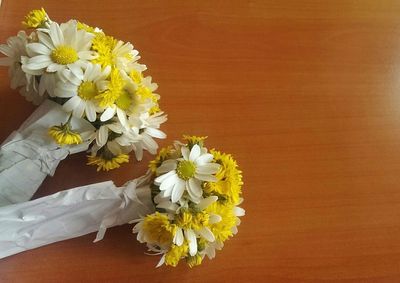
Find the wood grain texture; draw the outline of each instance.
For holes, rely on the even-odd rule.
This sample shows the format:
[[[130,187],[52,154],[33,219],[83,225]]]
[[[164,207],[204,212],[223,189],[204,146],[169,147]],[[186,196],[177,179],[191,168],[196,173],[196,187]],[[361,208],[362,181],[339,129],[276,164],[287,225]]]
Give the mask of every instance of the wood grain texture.
[[[206,260],[200,268],[189,269],[183,264],[175,268],[153,269],[159,258],[144,255],[145,247],[137,242],[127,226],[110,229],[102,243],[91,244],[94,234],[16,255],[0,261],[0,282],[334,282],[400,282],[400,1],[388,1],[158,1],[100,0],[72,1],[4,0],[0,9],[0,42],[20,30],[20,21],[29,9],[44,6],[54,20],[64,21],[72,17],[103,28],[106,32],[135,45],[154,80],[160,84],[161,106],[170,116],[163,129],[168,133],[168,140],[160,143],[164,146],[185,133],[209,136],[208,145],[234,154],[244,172],[245,186],[244,190],[246,215],[236,237],[230,240],[213,261]],[[97,174],[94,168],[85,165],[85,155],[70,156],[60,165],[54,177],[46,179],[36,197],[83,184],[111,179],[120,184],[145,172],[150,155],[139,164],[132,163],[112,172]],[[10,90],[6,70],[0,69],[0,98],[1,112],[0,135],[1,141],[35,109],[14,91]]]

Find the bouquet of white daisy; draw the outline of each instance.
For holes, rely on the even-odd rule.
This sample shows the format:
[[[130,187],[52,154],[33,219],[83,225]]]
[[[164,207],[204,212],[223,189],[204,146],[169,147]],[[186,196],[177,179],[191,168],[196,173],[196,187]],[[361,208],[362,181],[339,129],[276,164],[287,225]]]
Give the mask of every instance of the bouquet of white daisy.
[[[150,76],[143,76],[146,66],[137,62],[140,58],[131,43],[118,40],[99,29],[74,20],[59,24],[51,20],[43,9],[30,11],[23,23],[30,33],[22,31],[7,40],[7,44],[0,45],[0,50],[6,57],[0,59],[0,65],[9,66],[9,72],[12,88],[17,89],[30,101],[36,104],[42,104],[24,124],[3,143],[0,152],[0,158],[7,161],[7,166],[0,166],[0,181],[4,184],[0,194],[0,201],[11,203],[28,200],[33,193],[20,192],[24,197],[15,198],[8,193],[18,187],[25,187],[25,181],[14,182],[16,164],[29,159],[30,165],[45,175],[54,172],[59,160],[71,153],[85,150],[90,146],[90,153],[88,157],[88,164],[97,166],[98,170],[108,170],[120,167],[120,163],[129,162],[129,153],[134,150],[137,160],[141,160],[145,149],[154,155],[159,147],[154,139],[167,137],[159,128],[167,119],[158,104],[160,96],[156,93],[157,85]],[[44,160],[41,156],[42,152],[59,152]],[[44,178],[37,178],[38,186]],[[28,147],[30,154],[25,154]]]
[[[0,208],[0,258],[44,245],[98,231],[95,241],[103,239],[106,229],[113,226],[129,223],[136,223],[133,230],[140,242],[146,243],[149,251],[162,256],[157,266],[165,265],[176,266],[182,259],[191,267],[201,264],[204,257],[214,258],[216,250],[222,249],[225,241],[237,233],[237,227],[240,223],[239,217],[245,214],[244,210],[238,206],[241,202],[242,176],[236,162],[231,155],[215,150],[208,151],[204,144],[205,137],[193,137],[185,136],[185,143],[177,142],[172,146],[161,149],[155,160],[150,163],[150,169],[146,175],[127,183],[122,187],[118,188],[110,181],[72,189],[28,202]]]

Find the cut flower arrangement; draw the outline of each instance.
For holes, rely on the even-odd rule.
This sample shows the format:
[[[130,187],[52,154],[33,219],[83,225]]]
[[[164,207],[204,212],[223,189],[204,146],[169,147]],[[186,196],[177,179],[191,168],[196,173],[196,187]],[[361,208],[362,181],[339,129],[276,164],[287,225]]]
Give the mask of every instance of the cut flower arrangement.
[[[135,223],[133,230],[140,242],[146,244],[150,253],[161,256],[157,267],[163,265],[176,266],[180,261],[184,261],[191,267],[199,265],[206,256],[211,259],[215,256],[215,251],[223,248],[225,242],[238,232],[237,227],[240,223],[240,217],[246,213],[240,206],[242,200],[242,175],[232,155],[215,150],[209,150],[204,146],[205,137],[185,136],[185,142],[176,142],[171,146],[161,149],[155,159],[150,163],[148,174],[128,182],[123,186],[118,188],[110,181],[72,189],[31,201],[6,207],[0,208],[0,258],[33,248],[98,231],[95,241],[102,240],[108,227],[130,223]]]
[[[0,65],[8,66],[12,89],[17,89],[28,100],[40,105],[28,120],[3,143],[0,152],[1,163],[0,174],[4,187],[22,187],[26,185],[14,182],[15,168],[28,157],[42,174],[53,174],[58,162],[69,154],[89,149],[88,164],[97,166],[97,170],[112,170],[129,161],[129,152],[134,151],[137,160],[141,161],[144,149],[155,155],[158,148],[156,138],[164,139],[167,135],[158,128],[168,119],[159,106],[160,96],[155,92],[158,86],[152,80],[151,76],[144,76],[146,66],[139,63],[140,56],[131,43],[118,40],[96,27],[92,27],[76,20],[71,20],[60,24],[51,20],[43,8],[29,12],[22,24],[28,29],[8,39],[6,44],[0,45],[0,52],[7,57],[0,58]],[[32,194],[28,193],[25,198],[14,199],[8,195],[2,196],[0,191],[0,203],[7,202],[12,203],[28,199]],[[39,186],[44,177],[37,180]]]
[[[166,121],[166,117],[160,109],[158,103],[159,95],[154,92],[157,88],[151,77],[142,75],[147,67],[137,61],[141,59],[131,43],[115,39],[98,28],[94,28],[75,20],[60,24],[51,20],[45,11],[42,9],[30,11],[23,23],[31,32],[20,31],[17,36],[10,37],[5,44],[0,46],[0,52],[7,56],[1,59],[1,64],[9,67],[12,88],[17,88],[28,100],[38,104],[47,98],[61,105],[64,110],[72,116],[87,119],[94,127],[93,132],[79,133],[72,127],[69,118],[63,123],[49,127],[48,133],[59,145],[80,144],[85,139],[93,140],[89,164],[97,165],[99,169],[106,170],[117,168],[120,163],[127,162],[129,158],[127,154],[134,149],[138,161],[142,159],[143,149],[155,154],[157,150],[157,145],[153,138],[165,138],[165,134],[159,130],[160,124]]]

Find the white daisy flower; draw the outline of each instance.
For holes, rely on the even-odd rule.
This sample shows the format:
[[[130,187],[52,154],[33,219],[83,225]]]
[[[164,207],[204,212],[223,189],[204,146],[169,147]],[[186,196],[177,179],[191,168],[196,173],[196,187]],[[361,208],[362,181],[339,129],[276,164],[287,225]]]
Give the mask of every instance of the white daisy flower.
[[[180,247],[183,243],[185,238],[189,245],[189,252],[192,257],[198,252],[197,243],[197,238],[201,237],[205,239],[209,242],[215,242],[215,237],[211,230],[205,226],[198,230],[194,229],[178,227],[175,234],[173,239],[173,243]],[[211,196],[201,200],[198,205],[194,208],[200,211],[203,210],[210,205],[215,202],[219,198],[216,196]],[[211,215],[209,219],[209,223],[212,224],[221,221],[221,217],[218,215]],[[171,207],[164,202],[156,206],[162,208],[168,209],[167,206]]]
[[[129,120],[130,124],[130,128],[133,133],[138,133],[139,137],[136,143],[133,144],[133,148],[135,152],[136,159],[139,161],[143,159],[143,150],[147,150],[152,154],[157,154],[158,145],[154,138],[165,139],[166,135],[163,131],[159,130],[161,124],[167,120],[167,115],[164,115],[164,112],[159,112],[149,116],[149,112],[144,112],[138,117],[131,116]]]
[[[61,77],[65,82],[59,81],[54,92],[55,96],[59,97],[70,98],[63,106],[63,109],[68,112],[72,112],[74,116],[80,118],[85,115],[90,122],[94,122],[96,119],[96,113],[102,111],[96,102],[95,98],[99,92],[99,87],[106,79],[111,71],[111,67],[106,67],[103,71],[100,65],[88,63],[86,67],[81,80],[74,73],[69,70],[63,70]]]
[[[96,132],[96,143],[99,148],[100,148],[106,144],[110,135],[110,132],[118,135],[122,134],[123,130],[123,126],[119,123],[117,122],[113,122],[115,123],[111,123],[103,124]]]
[[[55,21],[50,24],[49,30],[42,29],[37,32],[38,38],[38,42],[27,44],[26,49],[30,58],[23,64],[22,69],[27,73],[37,75],[38,72],[43,73],[46,71],[50,73],[62,71],[66,69],[70,70],[78,77],[82,77],[82,72],[81,68],[86,65],[87,61],[96,58],[96,52],[90,50],[91,45],[91,41],[94,35],[83,30],[77,30],[76,23],[75,21],[70,21],[59,26]]]
[[[203,192],[201,186],[202,181],[209,181],[213,182],[217,181],[215,174],[219,171],[220,165],[216,163],[212,163],[213,155],[208,153],[205,148],[203,148],[196,144],[192,147],[191,151],[187,146],[181,146],[181,151],[182,157],[177,159],[171,159],[165,160],[157,170],[157,174],[163,174],[155,179],[155,184],[160,186],[159,188],[165,198],[166,197],[171,196],[172,202],[177,202],[186,190],[190,198],[193,202],[198,203],[201,201]]]
[[[27,85],[28,81],[27,76],[31,77],[31,75],[26,75],[21,67],[22,62],[21,61],[23,56],[27,56],[26,47],[27,42],[28,44],[28,37],[24,31],[20,31],[17,36],[12,36],[7,39],[7,44],[0,44],[0,52],[8,57],[0,58],[0,66],[8,66],[9,68],[8,72],[11,80],[11,88],[15,89],[19,87]]]

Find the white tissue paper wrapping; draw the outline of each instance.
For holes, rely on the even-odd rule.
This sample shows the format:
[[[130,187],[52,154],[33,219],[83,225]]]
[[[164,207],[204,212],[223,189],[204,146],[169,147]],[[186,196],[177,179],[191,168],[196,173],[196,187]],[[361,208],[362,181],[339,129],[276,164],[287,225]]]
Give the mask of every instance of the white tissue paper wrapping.
[[[27,202],[11,205],[4,207],[0,207],[0,259],[20,252],[63,240],[69,239],[98,231],[95,242],[102,239],[107,228],[124,224],[153,212],[154,208],[151,197],[150,180],[151,174],[149,173],[141,177],[129,182],[122,187],[118,188],[110,181],[75,188]]]
[[[28,201],[36,191],[47,175],[53,175],[57,166],[60,161],[70,154],[87,150],[90,142],[90,134],[94,132],[94,127],[87,121],[83,119],[72,118],[71,123],[72,128],[80,133],[84,141],[82,144],[62,147],[56,144],[48,134],[48,130],[51,126],[63,124],[68,120],[69,114],[64,111],[60,105],[49,100],[45,100],[21,126],[18,130],[13,132],[2,144],[0,148],[0,207],[16,203]]]

